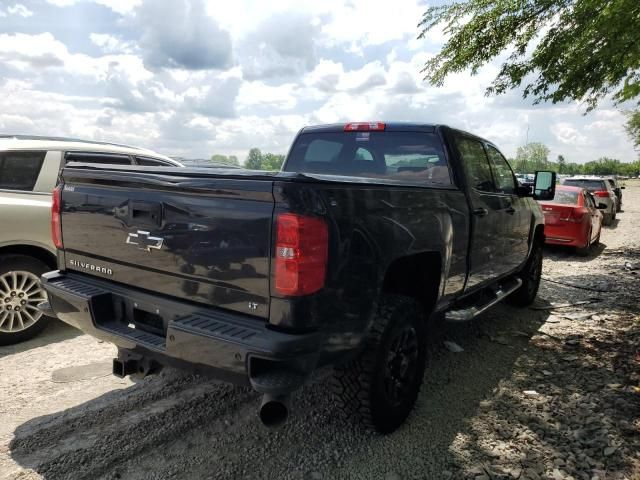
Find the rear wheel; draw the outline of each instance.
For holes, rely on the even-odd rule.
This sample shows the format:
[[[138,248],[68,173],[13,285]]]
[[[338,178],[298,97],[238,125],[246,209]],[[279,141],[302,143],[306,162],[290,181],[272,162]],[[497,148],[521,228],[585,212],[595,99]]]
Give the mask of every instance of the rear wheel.
[[[420,305],[414,299],[401,296],[385,296],[381,301],[370,335],[366,342],[366,347],[356,359],[343,366],[336,367],[332,383],[335,395],[341,407],[351,418],[380,433],[390,433],[397,429],[409,415],[415,403],[422,383],[426,362],[426,337],[425,322]]]
[[[603,216],[603,225],[608,226],[609,226],[612,224],[613,220],[613,214],[611,213],[604,213]]]
[[[586,246],[582,247],[576,247],[576,253],[581,256],[587,256],[589,253],[591,249],[591,241],[592,231],[590,230],[587,237],[587,242]]]
[[[40,276],[51,269],[41,261],[25,255],[8,255],[1,258],[0,263],[0,345],[6,345],[20,342],[34,337],[45,328],[49,320],[36,306],[46,300],[47,296],[40,282]]]
[[[541,240],[536,240],[533,246],[528,260],[523,268],[519,273],[519,275],[523,283],[518,289],[506,298],[507,303],[517,306],[529,306],[535,299],[538,291],[541,278],[543,255],[543,244]]]

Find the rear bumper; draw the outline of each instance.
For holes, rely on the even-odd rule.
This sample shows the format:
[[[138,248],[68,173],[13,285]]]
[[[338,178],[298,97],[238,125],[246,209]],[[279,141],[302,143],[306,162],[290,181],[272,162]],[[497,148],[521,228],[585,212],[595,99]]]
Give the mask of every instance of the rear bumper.
[[[51,309],[59,319],[95,337],[112,343],[131,354],[156,361],[162,365],[173,365],[194,371],[206,373],[226,382],[244,385],[250,384],[261,393],[289,393],[302,385],[316,366],[321,343],[320,333],[290,334],[270,330],[264,321],[215,309],[209,309],[142,292],[83,275],[53,271],[42,276],[43,285],[48,294]]]
[[[559,245],[563,245],[582,248],[586,246],[587,242],[588,232],[584,226],[580,224],[571,224],[566,223],[559,225],[545,225],[545,243]]]

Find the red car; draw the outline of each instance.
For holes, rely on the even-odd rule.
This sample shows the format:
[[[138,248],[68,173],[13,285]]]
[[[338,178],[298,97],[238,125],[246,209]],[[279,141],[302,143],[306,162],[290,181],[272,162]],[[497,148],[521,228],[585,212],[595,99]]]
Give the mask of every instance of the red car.
[[[550,201],[540,202],[545,218],[545,235],[547,244],[565,245],[575,247],[578,254],[587,255],[591,246],[599,242],[604,214],[600,210],[607,207],[603,204],[598,204],[592,194],[583,188],[560,185],[556,189],[555,197]]]

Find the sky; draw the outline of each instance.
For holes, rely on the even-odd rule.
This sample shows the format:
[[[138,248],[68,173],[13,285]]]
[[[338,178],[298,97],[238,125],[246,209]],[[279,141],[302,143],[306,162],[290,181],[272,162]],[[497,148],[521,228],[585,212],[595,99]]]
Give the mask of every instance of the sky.
[[[0,132],[74,137],[128,144],[188,158],[208,158],[213,154],[236,155],[243,160],[252,146],[274,153],[285,153],[298,130],[305,125],[354,121],[414,121],[449,124],[492,140],[509,157],[514,157],[518,147],[528,142],[543,142],[551,149],[550,160],[563,154],[567,161],[582,163],[605,156],[631,161],[638,157],[624,131],[624,115],[610,102],[605,102],[596,110],[584,116],[585,106],[575,102],[535,105],[515,90],[499,97],[485,97],[485,90],[498,71],[498,62],[486,66],[475,77],[463,72],[449,77],[441,88],[425,83],[420,72],[426,60],[437,53],[445,40],[441,31],[430,31],[424,40],[417,40],[417,25],[428,4],[423,0],[347,0],[260,0],[19,0],[0,0]]]

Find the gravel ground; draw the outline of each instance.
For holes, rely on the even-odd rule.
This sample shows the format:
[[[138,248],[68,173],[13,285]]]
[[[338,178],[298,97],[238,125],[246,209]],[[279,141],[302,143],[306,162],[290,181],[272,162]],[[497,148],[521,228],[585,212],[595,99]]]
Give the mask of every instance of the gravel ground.
[[[640,182],[629,182],[624,194],[625,208],[616,224],[603,230],[600,246],[584,259],[562,248],[547,249],[541,290],[534,308],[518,309],[500,305],[469,324],[448,326],[432,336],[429,364],[419,401],[408,422],[398,432],[385,437],[369,434],[343,420],[336,412],[322,378],[293,397],[293,417],[281,430],[264,430],[256,416],[259,399],[255,393],[171,370],[136,383],[109,376],[110,362],[116,349],[60,324],[53,325],[39,338],[18,346],[0,347],[0,479],[158,479],[173,478],[412,479],[640,479],[640,382],[638,278],[640,274]],[[460,345],[465,351],[454,353],[444,347],[444,339]]]

